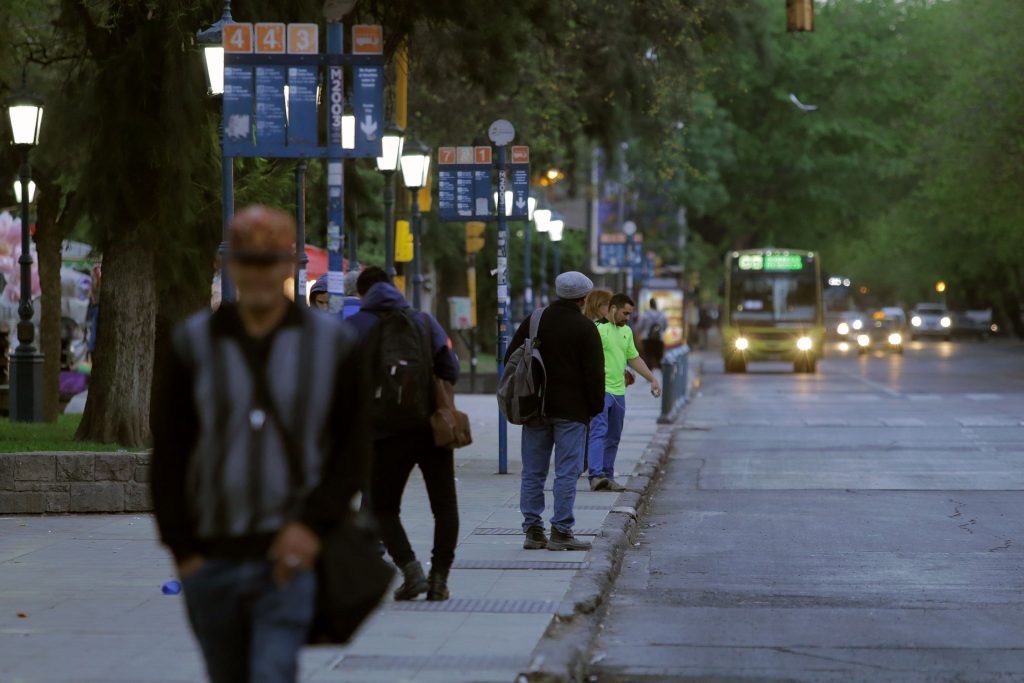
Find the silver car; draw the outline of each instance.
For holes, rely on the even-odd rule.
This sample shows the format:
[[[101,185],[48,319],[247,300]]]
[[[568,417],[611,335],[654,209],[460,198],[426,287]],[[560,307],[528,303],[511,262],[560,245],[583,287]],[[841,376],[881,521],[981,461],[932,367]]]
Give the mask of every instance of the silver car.
[[[944,304],[920,303],[911,311],[910,321],[911,325],[911,340],[929,336],[942,338],[948,341],[952,339],[952,316]]]

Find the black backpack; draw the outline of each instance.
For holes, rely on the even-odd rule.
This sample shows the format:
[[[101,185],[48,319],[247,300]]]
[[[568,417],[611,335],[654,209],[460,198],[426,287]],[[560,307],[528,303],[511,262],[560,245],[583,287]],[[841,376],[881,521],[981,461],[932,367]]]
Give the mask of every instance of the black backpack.
[[[429,420],[434,408],[433,363],[429,336],[417,314],[407,309],[396,309],[378,313],[379,319],[369,337],[372,402],[371,412],[373,425],[378,432],[394,433],[429,428]]]

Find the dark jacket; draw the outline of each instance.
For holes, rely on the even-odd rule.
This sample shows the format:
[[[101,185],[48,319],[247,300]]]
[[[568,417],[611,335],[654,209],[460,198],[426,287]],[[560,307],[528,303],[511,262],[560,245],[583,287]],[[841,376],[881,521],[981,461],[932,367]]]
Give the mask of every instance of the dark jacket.
[[[213,557],[264,558],[276,532],[291,520],[299,520],[321,535],[343,519],[353,496],[364,484],[371,438],[364,409],[368,401],[368,386],[353,330],[328,316],[316,315],[293,303],[279,327],[261,339],[247,335],[235,305],[224,303],[216,313],[198,313],[176,329],[168,356],[162,360],[154,387],[151,424],[153,436],[152,487],[154,510],[161,538],[179,561],[195,553]],[[286,432],[297,435],[293,442],[301,448],[287,448],[269,405],[274,405]],[[255,368],[267,378],[261,391],[253,380]]]
[[[361,299],[361,310],[350,317],[346,317],[345,321],[356,328],[360,344],[365,343],[371,331],[378,321],[381,313],[393,310],[410,308],[400,290],[387,283],[379,283],[372,286]],[[431,349],[435,376],[455,384],[459,376],[459,362],[451,347],[448,337],[437,321],[430,314],[420,313],[425,324],[429,326],[431,339]]]
[[[600,337],[594,323],[583,315],[576,304],[565,300],[557,300],[544,311],[538,329],[539,349],[547,374],[547,397],[545,403],[545,416],[587,423],[603,410],[605,395],[604,356]],[[513,351],[524,343],[529,332],[529,317],[516,330],[505,357],[506,362]]]

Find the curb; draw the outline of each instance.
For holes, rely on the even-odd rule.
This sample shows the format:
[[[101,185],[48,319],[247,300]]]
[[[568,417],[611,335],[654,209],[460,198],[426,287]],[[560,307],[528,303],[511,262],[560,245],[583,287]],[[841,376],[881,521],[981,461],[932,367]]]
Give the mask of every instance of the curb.
[[[516,683],[568,683],[584,680],[590,651],[597,636],[600,612],[613,588],[620,571],[624,553],[632,544],[639,529],[639,520],[645,516],[652,492],[659,481],[674,440],[675,428],[674,423],[659,426],[634,469],[630,482],[632,489],[619,495],[605,520],[588,556],[586,566],[575,575],[550,624],[532,654],[529,669],[516,676]],[[700,363],[689,380],[694,391],[699,385],[704,363]],[[676,422],[685,410],[685,406],[677,413]]]

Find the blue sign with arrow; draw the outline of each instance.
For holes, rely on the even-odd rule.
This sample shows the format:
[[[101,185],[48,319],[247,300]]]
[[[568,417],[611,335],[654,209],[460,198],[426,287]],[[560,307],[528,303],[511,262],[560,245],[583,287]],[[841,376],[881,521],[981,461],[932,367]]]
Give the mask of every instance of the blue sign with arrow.
[[[357,156],[364,157],[380,156],[381,152],[381,139],[384,127],[383,116],[383,89],[384,73],[382,67],[370,66],[358,66],[353,69],[354,76],[352,93],[353,109],[356,125],[355,148]]]

